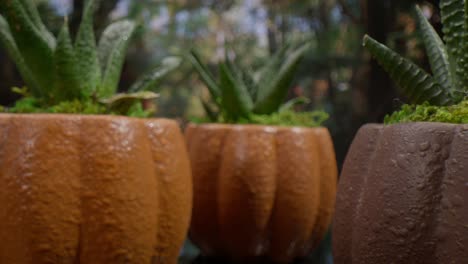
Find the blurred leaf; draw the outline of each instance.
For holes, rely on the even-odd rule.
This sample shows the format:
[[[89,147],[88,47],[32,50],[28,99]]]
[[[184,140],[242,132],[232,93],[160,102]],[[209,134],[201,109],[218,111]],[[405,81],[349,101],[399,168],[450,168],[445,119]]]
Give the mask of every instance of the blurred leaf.
[[[122,21],[116,22],[108,26],[104,31],[99,43],[98,52],[101,64],[103,67],[103,77],[101,85],[98,90],[97,93],[99,97],[106,97],[112,95],[117,89],[123,65],[126,55],[126,51],[130,40],[135,28],[135,24],[127,19]]]
[[[15,63],[18,69],[24,80],[31,90],[33,94],[38,95],[41,93],[40,88],[38,84],[20,52],[11,33],[10,28],[7,22],[4,17],[0,15],[0,41],[3,45],[6,50]]]
[[[57,40],[57,47],[54,54],[55,67],[57,78],[56,86],[51,95],[52,98],[57,102],[70,100],[81,97],[82,93],[81,86],[81,81],[77,64],[75,52],[73,48],[67,21],[63,25]]]
[[[143,91],[148,90],[153,90],[157,83],[169,73],[174,70],[180,65],[182,61],[180,57],[168,57],[163,60],[161,65],[157,67],[147,74],[141,77],[133,84],[129,90],[131,92]]]
[[[221,99],[222,110],[227,120],[236,120],[240,117],[248,117],[253,105],[253,103],[244,84],[237,80],[229,70],[228,66],[224,62],[219,65],[220,77]]]
[[[292,109],[296,106],[310,103],[311,101],[309,98],[301,96],[290,100],[285,103],[279,108],[279,112],[294,110]]]
[[[204,64],[202,63],[198,53],[193,49],[192,49],[188,57],[189,60],[195,68],[199,74],[203,82],[205,83],[209,90],[215,102],[217,102],[219,97],[221,96],[221,88],[217,85],[215,80],[214,78]]]
[[[76,37],[75,46],[79,73],[82,78],[81,82],[84,93],[91,95],[97,88],[101,80],[101,69],[98,58],[93,25],[93,16],[95,11],[100,0],[93,1],[86,1],[81,23]]]
[[[34,74],[34,78],[42,89],[53,84],[54,82],[54,70],[53,55],[55,47],[41,30],[40,31],[29,16],[27,11],[25,10],[22,2],[18,0],[10,0],[6,1],[0,1],[0,9],[8,22],[9,25],[14,25],[10,29],[18,49],[22,55],[23,58],[31,73]],[[32,12],[33,7],[29,6],[29,12]]]
[[[146,100],[153,100],[159,97],[159,95],[153,92],[147,91],[140,91],[142,92],[130,93],[126,94],[126,93],[117,94],[105,99],[101,99],[100,102],[106,105],[111,112],[116,112],[120,114],[124,114],[128,113],[135,103],[142,102]]]
[[[310,50],[310,43],[306,43],[295,50],[287,56],[279,69],[275,73],[266,74],[272,76],[272,80],[265,80],[265,83],[259,83],[260,88],[258,92],[257,102],[255,103],[254,112],[257,114],[269,114],[277,110],[284,101],[291,84],[293,80],[301,59],[302,59],[305,53]]]

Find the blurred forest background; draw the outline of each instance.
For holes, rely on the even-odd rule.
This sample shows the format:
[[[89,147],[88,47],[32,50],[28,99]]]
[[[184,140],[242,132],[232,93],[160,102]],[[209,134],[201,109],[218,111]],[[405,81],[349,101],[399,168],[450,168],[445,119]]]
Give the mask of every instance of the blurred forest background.
[[[294,83],[290,90],[290,97],[301,95],[311,98],[311,103],[303,107],[303,110],[323,109],[331,115],[326,124],[332,134],[337,154],[338,164],[342,163],[348,148],[357,130],[363,123],[382,122],[384,116],[399,107],[405,100],[396,93],[394,84],[362,48],[361,41],[365,33],[388,45],[428,69],[428,64],[423,47],[415,31],[416,27],[412,14],[412,6],[416,3],[422,4],[424,13],[441,33],[438,1],[394,0],[225,0],[103,0],[97,15],[95,26],[98,33],[111,21],[128,17],[139,22],[139,28],[130,47],[119,87],[124,91],[138,76],[154,67],[165,57],[171,55],[182,55],[195,46],[212,65],[224,57],[225,49],[236,54],[237,58],[247,65],[257,65],[289,40],[312,40],[314,47],[303,61]],[[185,121],[195,116],[204,116],[198,96],[207,96],[206,89],[189,63],[185,61],[179,69],[173,72],[158,85],[157,90],[161,95],[158,104],[158,115],[176,118]],[[83,7],[83,0],[37,0],[44,21],[56,34],[67,15],[71,24],[72,32],[76,32]],[[22,82],[13,63],[0,46],[0,105],[11,105],[18,96],[9,91],[12,86],[21,86]]]

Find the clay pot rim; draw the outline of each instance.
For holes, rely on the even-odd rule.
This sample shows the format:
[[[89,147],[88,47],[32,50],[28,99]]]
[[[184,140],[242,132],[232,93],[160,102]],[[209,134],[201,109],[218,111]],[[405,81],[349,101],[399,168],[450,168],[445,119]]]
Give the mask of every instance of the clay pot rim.
[[[392,124],[374,123],[367,123],[362,125],[362,127],[380,127],[384,128],[389,127],[408,126],[420,125],[429,126],[427,125],[442,126],[451,127],[464,126],[468,128],[468,123],[464,124],[449,123],[443,122],[429,122],[419,121],[417,122],[405,122]]]
[[[33,118],[40,119],[44,118],[45,119],[49,119],[54,118],[59,120],[62,119],[68,119],[72,118],[77,119],[99,119],[103,120],[116,119],[127,119],[130,121],[147,121],[165,123],[173,123],[178,124],[176,120],[171,119],[167,118],[144,118],[132,117],[120,115],[93,114],[77,114],[55,113],[0,113],[0,118],[6,118],[11,117],[28,119]]]
[[[231,130],[248,130],[272,132],[285,131],[290,131],[299,133],[304,132],[310,131],[311,132],[325,130],[329,131],[327,127],[321,126],[315,127],[293,126],[266,125],[256,124],[239,124],[217,123],[205,123],[199,124],[191,122],[187,126],[187,128],[202,128],[208,130],[224,130],[222,129]]]

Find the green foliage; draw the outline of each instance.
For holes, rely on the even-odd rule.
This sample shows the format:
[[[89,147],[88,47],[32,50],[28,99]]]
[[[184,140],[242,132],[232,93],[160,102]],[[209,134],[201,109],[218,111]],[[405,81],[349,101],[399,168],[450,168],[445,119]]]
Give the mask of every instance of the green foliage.
[[[434,106],[427,103],[420,105],[404,105],[400,111],[395,112],[391,115],[385,117],[385,124],[392,124],[406,122],[439,122],[461,124],[468,124],[468,99],[455,105],[447,106]]]
[[[295,105],[309,102],[301,98],[283,104],[300,62],[310,47],[310,43],[299,45],[287,45],[278,51],[265,65],[255,72],[240,67],[227,56],[218,66],[218,81],[215,80],[214,76],[202,62],[197,52],[193,49],[188,57],[201,79],[206,85],[211,95],[212,104],[202,101],[203,106],[211,121],[230,123],[247,123],[271,125],[291,125],[314,126],[323,122],[322,118],[316,117],[324,117],[323,112],[303,113],[296,113],[291,110]],[[213,108],[217,106],[218,112]]]
[[[317,127],[320,126],[327,120],[329,116],[326,112],[321,111],[307,112],[297,112],[290,110],[278,112],[268,115],[253,115],[248,123],[251,123],[265,125],[290,126]]]
[[[421,104],[427,101],[432,104],[441,106],[446,105],[455,104],[463,100],[463,94],[468,93],[468,62],[466,52],[468,48],[468,35],[468,1],[458,0],[441,0],[442,17],[445,45],[423,15],[420,9],[416,7],[417,19],[424,43],[426,47],[429,59],[432,69],[433,76],[425,72],[419,67],[368,36],[364,37],[363,44],[397,83],[403,93],[415,104]]]
[[[118,96],[119,107],[115,107],[115,96],[127,48],[136,26],[132,21],[124,20],[109,25],[104,31],[97,46],[93,28],[93,17],[99,1],[87,0],[77,35],[74,42],[70,35],[66,19],[56,40],[42,22],[33,0],[9,0],[0,2],[0,41],[10,56],[14,61],[28,88],[22,95],[26,96],[8,111],[24,113],[31,112],[102,114],[123,114],[137,116],[147,116],[147,111],[142,108],[142,101],[157,98],[156,94],[151,91],[160,79],[174,69],[180,64],[180,59],[173,58],[172,62],[163,64],[153,72],[146,75],[132,86],[132,94]]]
[[[89,100],[85,101],[81,100],[63,101],[55,105],[45,108],[43,106],[37,99],[30,97],[26,97],[17,101],[14,107],[7,109],[2,109],[3,111],[7,111],[13,113],[53,113],[76,114],[82,114],[95,115],[99,114],[116,115],[124,115],[134,117],[148,117],[154,113],[143,109],[141,101],[134,101],[126,108],[111,108],[103,104],[95,102]]]

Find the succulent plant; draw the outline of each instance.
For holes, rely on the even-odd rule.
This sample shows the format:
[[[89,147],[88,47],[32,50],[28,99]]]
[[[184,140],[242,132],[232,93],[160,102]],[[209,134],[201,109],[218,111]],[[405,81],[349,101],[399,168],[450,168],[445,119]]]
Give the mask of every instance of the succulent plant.
[[[445,44],[424,16],[420,8],[415,6],[417,20],[422,39],[425,46],[432,70],[432,75],[428,73],[409,60],[404,58],[387,47],[366,35],[363,40],[363,44],[395,81],[404,95],[414,104],[422,104],[426,102],[436,106],[459,104],[468,95],[468,1],[460,0],[441,0],[440,4]]]
[[[90,105],[93,113],[110,113],[127,114],[132,105],[138,104],[142,100],[149,100],[158,96],[150,91],[164,75],[179,65],[180,59],[176,57],[170,57],[163,61],[162,65],[142,77],[130,88],[131,94],[116,94],[125,57],[126,51],[136,26],[134,22],[127,20],[123,20],[112,23],[103,32],[97,44],[93,28],[93,16],[100,1],[89,0],[85,1],[83,16],[76,37],[72,40],[66,19],[57,38],[50,33],[41,20],[37,8],[32,0],[6,0],[0,2],[0,41],[15,63],[28,89],[17,89],[26,97],[18,105],[28,106],[15,109],[19,111],[33,112],[42,111],[75,112],[73,106],[78,106],[76,111],[81,112],[86,112],[86,105]]]
[[[286,45],[282,48],[264,65],[256,71],[241,67],[226,55],[225,60],[218,65],[218,81],[204,64],[196,50],[192,49],[188,57],[191,62],[210,92],[212,103],[201,100],[210,121],[232,123],[259,123],[272,124],[291,123],[290,111],[294,105],[308,102],[307,98],[302,97],[293,99],[285,103],[287,94],[301,60],[311,47],[310,43],[296,45]],[[299,121],[300,125],[314,126],[321,123],[328,116],[322,112],[296,113],[303,116],[293,119],[298,120],[310,120],[310,122]],[[282,122],[282,117],[289,119]],[[282,112],[287,114],[277,114]]]

